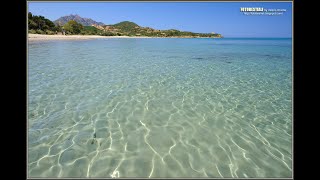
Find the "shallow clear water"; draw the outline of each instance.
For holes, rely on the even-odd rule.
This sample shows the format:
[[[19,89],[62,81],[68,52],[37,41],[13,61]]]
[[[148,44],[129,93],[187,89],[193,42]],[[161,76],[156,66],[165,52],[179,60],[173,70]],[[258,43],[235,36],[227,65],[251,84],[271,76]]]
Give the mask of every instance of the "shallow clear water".
[[[34,177],[253,177],[292,177],[292,54],[291,39],[161,39],[108,39],[67,41],[29,42],[28,61],[28,177]]]

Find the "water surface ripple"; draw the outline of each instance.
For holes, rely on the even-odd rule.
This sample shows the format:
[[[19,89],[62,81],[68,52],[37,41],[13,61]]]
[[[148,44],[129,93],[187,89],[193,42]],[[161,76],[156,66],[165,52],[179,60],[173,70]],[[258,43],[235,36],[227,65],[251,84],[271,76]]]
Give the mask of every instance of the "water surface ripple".
[[[188,177],[226,177],[230,178],[263,177],[271,178],[292,176],[292,57],[291,39],[172,39],[105,39],[74,41],[30,42],[28,54],[28,177],[175,177],[179,178]]]

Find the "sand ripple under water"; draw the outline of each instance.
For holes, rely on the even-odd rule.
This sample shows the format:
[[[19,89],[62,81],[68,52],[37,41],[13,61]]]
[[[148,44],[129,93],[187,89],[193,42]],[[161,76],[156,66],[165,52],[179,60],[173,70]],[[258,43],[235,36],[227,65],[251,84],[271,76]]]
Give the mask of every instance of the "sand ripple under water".
[[[29,43],[28,79],[28,177],[175,177],[179,178],[190,177],[222,177],[226,178],[265,177],[271,178],[282,177],[292,177],[292,113],[291,40],[242,40],[182,39],[103,39],[103,40],[44,42]]]

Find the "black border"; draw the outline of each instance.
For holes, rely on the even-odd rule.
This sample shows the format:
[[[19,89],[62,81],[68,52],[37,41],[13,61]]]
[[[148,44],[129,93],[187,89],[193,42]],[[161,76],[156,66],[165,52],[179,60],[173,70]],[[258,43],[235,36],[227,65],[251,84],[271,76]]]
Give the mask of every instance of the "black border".
[[[26,2],[24,1],[16,2],[18,1],[12,1],[14,2],[12,6],[8,6],[3,5],[4,15],[9,15],[10,13],[9,21],[2,25],[2,27],[6,27],[5,37],[9,38],[8,44],[3,45],[7,47],[10,54],[4,58],[9,65],[10,66],[5,65],[1,66],[6,70],[7,75],[3,77],[8,80],[8,84],[4,86],[10,87],[10,95],[5,94],[4,98],[8,98],[10,101],[10,105],[3,104],[9,108],[11,112],[3,112],[10,115],[9,117],[2,120],[10,124],[2,127],[6,132],[2,139],[7,142],[3,157],[8,158],[8,162],[5,166],[9,168],[9,171],[2,170],[3,177],[7,175],[11,177],[10,179],[26,179],[26,155],[27,151],[26,136],[27,132],[26,130],[27,122],[26,109],[27,101],[26,66],[27,68],[26,51],[27,50],[26,41],[27,34],[26,33]]]
[[[26,134],[27,118],[26,114],[27,102],[27,79],[26,75],[27,61],[27,44],[26,21],[27,1],[22,1],[16,0],[10,10],[10,17],[5,18],[13,18],[14,20],[9,21],[11,26],[9,34],[14,36],[8,43],[10,50],[9,58],[4,58],[11,63],[9,67],[3,69],[8,69],[9,82],[7,86],[11,87],[13,94],[9,97],[11,103],[8,108],[13,110],[10,114],[9,118],[3,120],[13,123],[3,129],[14,127],[14,132],[5,135],[3,139],[7,147],[7,151],[3,156],[9,156],[9,169],[20,169],[11,173],[3,171],[3,175],[9,175],[13,179],[27,179],[26,164]],[[294,44],[293,69],[294,67],[293,87],[294,129],[294,137],[293,135],[294,148],[293,155],[294,157],[293,178],[306,178],[306,174],[313,174],[310,171],[305,173],[301,172],[303,168],[298,166],[302,166],[311,165],[305,160],[310,158],[310,156],[304,157],[297,154],[304,154],[302,149],[308,146],[300,135],[304,134],[303,130],[308,130],[303,125],[303,119],[310,120],[301,110],[301,106],[303,106],[307,103],[304,95],[309,93],[304,88],[306,84],[305,78],[302,77],[307,71],[306,63],[304,64],[303,58],[306,62],[306,53],[303,53],[303,49],[307,47],[306,39],[302,22],[306,19],[305,15],[306,11],[303,7],[302,0],[295,0],[293,4],[294,10],[293,38]],[[14,141],[9,138],[10,135],[16,136]],[[276,0],[264,0],[267,1],[278,1]],[[291,2],[291,0],[281,0]],[[261,0],[256,0],[256,2],[263,1]],[[41,1],[39,0],[31,0],[34,1]],[[77,0],[80,1],[87,1],[85,0]],[[201,0],[204,1],[211,1],[209,0]]]
[[[307,73],[306,60],[306,54],[304,52],[308,46],[306,46],[306,37],[304,37],[305,32],[302,31],[305,30],[304,23],[303,23],[307,17],[305,17],[306,10],[301,0],[295,0],[294,3],[294,12],[293,16],[294,18],[293,35],[294,35],[293,39],[294,45],[293,49],[294,53],[293,60],[294,62],[293,67],[294,71],[293,88],[293,97],[294,101],[293,106],[293,113],[294,120],[293,128],[293,138],[294,136],[293,143],[294,150],[293,152],[294,160],[293,173],[293,177],[298,179],[308,179],[307,177],[309,173],[303,173],[303,168],[309,162],[305,162],[307,158],[303,157],[304,154],[303,149],[308,146],[301,135],[310,128],[308,128],[303,126],[303,119],[308,120],[312,120],[307,117],[306,113],[303,113],[303,107],[307,108],[310,106],[304,97],[308,92],[304,89],[306,85],[306,77],[302,77]]]

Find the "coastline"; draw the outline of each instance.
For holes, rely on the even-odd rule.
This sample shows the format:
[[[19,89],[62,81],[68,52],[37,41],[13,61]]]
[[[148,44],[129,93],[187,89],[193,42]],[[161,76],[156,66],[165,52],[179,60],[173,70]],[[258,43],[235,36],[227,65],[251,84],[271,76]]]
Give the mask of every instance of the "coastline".
[[[80,40],[97,39],[101,39],[118,38],[151,38],[149,37],[138,37],[120,36],[108,36],[90,35],[55,35],[37,34],[28,34],[28,40],[31,41],[37,41],[42,40],[40,41],[47,40]]]
[[[28,40],[31,41],[37,41],[56,40],[81,40],[98,39],[102,39],[119,38],[213,38],[211,37],[156,37],[138,36],[108,36],[90,35],[55,35],[37,34],[28,34]]]

